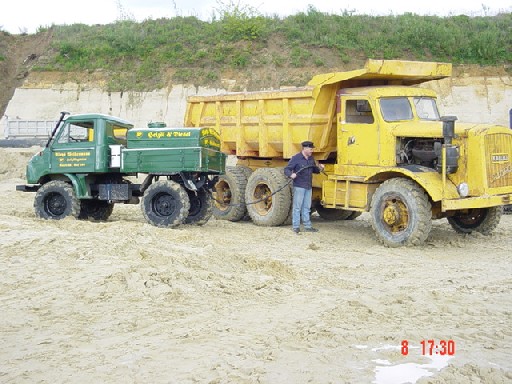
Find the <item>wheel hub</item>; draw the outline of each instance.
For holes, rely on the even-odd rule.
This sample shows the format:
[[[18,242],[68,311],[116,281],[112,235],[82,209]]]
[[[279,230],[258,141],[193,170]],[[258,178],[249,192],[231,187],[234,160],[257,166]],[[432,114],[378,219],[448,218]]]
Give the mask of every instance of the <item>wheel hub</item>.
[[[385,222],[385,223],[391,226],[396,224],[396,223],[400,221],[400,212],[397,208],[396,204],[392,204],[387,206],[386,206],[383,213],[383,218]]]
[[[176,208],[175,202],[172,196],[167,194],[161,194],[155,198],[154,205],[154,210],[158,215],[163,216],[168,216],[172,215]]]
[[[220,181],[215,186],[213,195],[215,204],[219,210],[223,211],[228,209],[231,202],[232,196],[229,186],[226,182]]]
[[[388,230],[392,233],[396,233],[402,231],[406,229],[409,223],[409,215],[407,207],[404,202],[399,199],[394,198],[386,201],[383,210],[382,215],[382,219],[384,223],[388,226]]]
[[[272,200],[271,196],[272,192],[267,184],[262,183],[255,188],[253,196],[255,201],[260,201],[254,205],[256,209],[260,215],[266,215],[271,210],[272,206]]]
[[[55,193],[56,194],[51,194],[48,198],[46,202],[46,208],[47,212],[48,212],[55,216],[59,216],[63,214],[66,208],[66,203],[65,199],[62,195]]]

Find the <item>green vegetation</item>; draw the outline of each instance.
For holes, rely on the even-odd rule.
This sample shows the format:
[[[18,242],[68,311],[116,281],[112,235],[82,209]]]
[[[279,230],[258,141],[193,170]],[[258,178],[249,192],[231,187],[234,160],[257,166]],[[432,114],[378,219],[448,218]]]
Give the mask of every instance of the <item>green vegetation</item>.
[[[89,26],[77,24],[68,26],[53,26],[53,57],[34,70],[83,71],[105,70],[110,74],[109,90],[146,90],[161,87],[168,81],[167,74],[172,73],[172,82],[218,85],[220,72],[228,70],[249,72],[255,68],[283,68],[334,67],[370,58],[446,61],[456,64],[494,65],[512,62],[512,13],[481,17],[454,16],[450,17],[420,16],[412,14],[381,16],[354,15],[348,12],[338,15],[322,13],[311,6],[307,11],[284,18],[260,16],[253,10],[231,5],[227,8],[216,12],[210,21],[201,21],[195,17],[149,20],[139,23],[129,20],[122,20],[106,26]]]

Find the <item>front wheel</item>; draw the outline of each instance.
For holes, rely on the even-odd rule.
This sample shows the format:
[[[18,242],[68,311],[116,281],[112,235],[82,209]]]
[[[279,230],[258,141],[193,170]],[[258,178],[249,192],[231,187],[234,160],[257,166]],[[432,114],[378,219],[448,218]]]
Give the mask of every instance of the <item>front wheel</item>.
[[[34,202],[35,213],[38,218],[47,219],[60,220],[69,216],[70,217],[78,218],[80,213],[80,200],[77,198],[72,186],[67,182],[55,180],[57,181],[51,181],[45,184],[37,191]]]
[[[141,206],[143,215],[147,222],[158,227],[176,227],[183,223],[188,215],[190,207],[190,202],[186,191],[181,185],[173,181],[167,180],[162,180],[154,183],[147,188],[142,199]]]
[[[431,230],[432,224],[432,217],[431,206],[428,197],[422,188],[417,184],[411,180],[402,178],[396,178],[385,181],[381,185],[376,191],[372,198],[370,213],[372,217],[372,225],[380,242],[389,247],[395,247],[421,244],[426,240]]]
[[[503,206],[495,206],[497,207],[471,209],[464,211],[457,211],[454,216],[448,217],[448,221],[454,230],[459,233],[464,233],[468,234],[474,231],[479,232],[485,235],[488,235],[496,228],[500,221],[503,211]]]

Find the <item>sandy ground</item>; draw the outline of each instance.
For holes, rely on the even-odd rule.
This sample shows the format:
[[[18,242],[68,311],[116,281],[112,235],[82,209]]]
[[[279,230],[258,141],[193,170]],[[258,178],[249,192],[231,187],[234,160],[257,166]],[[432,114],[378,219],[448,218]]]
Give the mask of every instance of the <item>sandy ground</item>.
[[[15,192],[15,185],[23,182],[24,165],[35,149],[0,149],[0,306],[0,383],[12,383],[428,383],[512,383],[512,216],[504,216],[495,234],[489,237],[456,235],[445,220],[435,222],[432,233],[424,247],[387,249],[377,244],[366,214],[352,222],[325,222],[314,219],[320,233],[296,235],[288,227],[264,228],[248,223],[234,223],[212,220],[203,227],[186,226],[173,230],[155,228],[144,222],[138,206],[117,206],[108,223],[36,220],[32,207],[34,194]],[[422,355],[421,340],[454,340],[454,356]],[[409,341],[408,355],[401,354],[401,340]]]

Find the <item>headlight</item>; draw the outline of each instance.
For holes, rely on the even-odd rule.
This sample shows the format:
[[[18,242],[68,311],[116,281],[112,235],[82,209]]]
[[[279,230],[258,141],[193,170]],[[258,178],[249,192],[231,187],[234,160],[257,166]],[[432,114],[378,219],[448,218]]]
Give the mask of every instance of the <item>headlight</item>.
[[[462,183],[457,186],[457,190],[461,198],[462,197],[467,197],[469,193],[469,187],[467,183]]]

